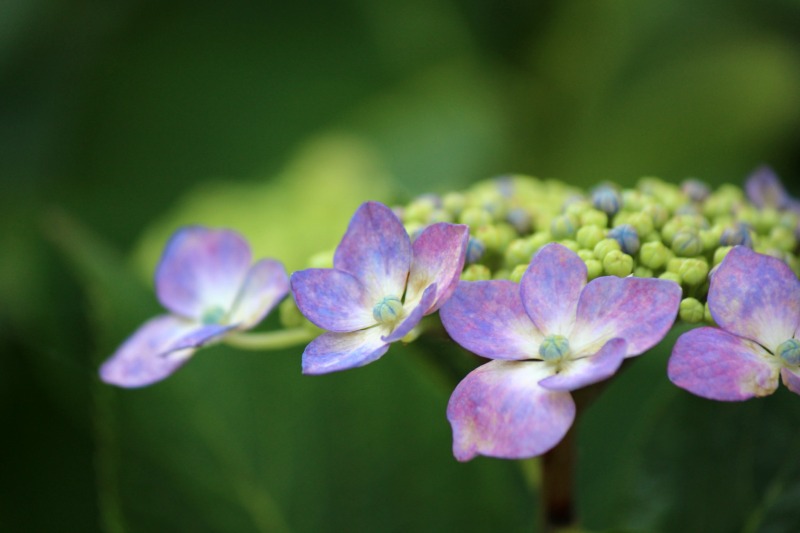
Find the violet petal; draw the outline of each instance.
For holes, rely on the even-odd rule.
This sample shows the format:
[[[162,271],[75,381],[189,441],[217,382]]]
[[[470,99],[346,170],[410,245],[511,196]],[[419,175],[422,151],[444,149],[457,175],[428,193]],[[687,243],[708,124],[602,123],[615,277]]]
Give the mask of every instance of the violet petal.
[[[784,385],[791,391],[795,393],[800,395],[800,370],[790,369],[785,367],[781,369],[781,374]]]
[[[421,299],[417,304],[405,318],[390,334],[382,339],[387,343],[394,342],[403,338],[418,324],[423,317],[426,310],[430,308],[437,293],[437,287],[435,283],[426,289],[423,294]]]
[[[757,168],[750,174],[745,183],[745,190],[750,201],[759,208],[771,207],[777,209],[784,209],[788,199],[788,195],[776,173],[768,166],[764,165]]]
[[[505,280],[493,280],[489,281],[461,281],[452,296],[440,310],[441,321],[449,335],[462,347],[481,356],[493,359],[522,359],[539,358],[538,349],[543,337],[523,308],[518,284]]]
[[[425,310],[426,315],[439,309],[444,302],[451,296],[457,284],[464,265],[467,245],[469,241],[469,231],[468,226],[445,223],[437,223],[427,227],[414,242],[412,248],[412,259],[405,299],[407,303],[419,300],[426,288],[433,284],[437,284],[438,292],[430,308]]]
[[[321,374],[353,368],[365,365],[380,358],[388,349],[388,344],[381,338],[386,329],[381,327],[378,326],[354,332],[343,333],[331,332],[322,334],[311,342],[305,349],[302,359],[302,370],[304,374]]]
[[[248,329],[258,324],[289,292],[289,280],[284,267],[279,261],[268,259],[262,259],[254,264],[250,269],[234,305],[232,312],[229,318],[229,322],[239,324],[239,329]]]
[[[293,273],[291,277],[291,285],[296,304],[306,318],[319,327],[330,331],[345,332],[359,330],[376,324],[372,309],[376,301],[372,301],[372,295],[352,274],[336,269],[308,269]]]
[[[453,429],[453,453],[458,461],[467,461],[478,455],[515,459],[532,457],[545,453],[561,441],[573,422],[575,415],[575,405],[569,393],[547,390],[537,383],[550,374],[550,370],[545,363],[537,361],[492,361],[475,369],[462,380],[454,391],[448,403],[447,416]]]
[[[711,278],[708,298],[709,310],[716,323],[726,330],[759,343],[774,352],[778,345],[793,336],[800,323],[800,280],[782,260],[757,253],[745,247],[737,246],[730,250]]]
[[[773,393],[778,385],[778,366],[771,362],[774,357],[756,343],[717,328],[702,327],[683,334],[677,340],[668,363],[668,377],[674,384],[696,395],[714,400],[725,401],[740,401]]]
[[[548,377],[540,381],[539,385],[548,389],[558,391],[572,391],[609,378],[618,370],[624,359],[627,351],[626,340],[618,338],[609,341],[596,353],[589,356],[567,362],[562,370],[557,374]]]

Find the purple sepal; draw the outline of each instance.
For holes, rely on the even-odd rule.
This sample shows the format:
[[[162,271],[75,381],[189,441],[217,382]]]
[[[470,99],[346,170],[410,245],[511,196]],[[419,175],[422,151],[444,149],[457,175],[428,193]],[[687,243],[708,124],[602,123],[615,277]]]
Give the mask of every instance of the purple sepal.
[[[127,388],[142,387],[162,380],[170,375],[189,359],[195,349],[173,350],[175,341],[189,334],[198,327],[196,323],[190,322],[173,315],[161,315],[150,320],[144,324],[126,340],[110,358],[104,362],[99,371],[100,377],[104,382]]]
[[[207,309],[215,307],[230,309],[236,298],[250,268],[251,254],[248,244],[239,234],[229,230],[218,230],[195,226],[179,229],[169,240],[156,271],[155,287],[158,298],[165,308],[180,316],[200,320]]]
[[[238,328],[237,324],[224,325],[222,324],[210,324],[206,325],[197,325],[196,329],[174,341],[169,348],[169,352],[189,349],[195,349],[218,340],[227,333]]]
[[[308,269],[292,273],[291,285],[296,304],[305,317],[320,328],[338,332],[350,332],[377,324],[372,312],[373,306],[380,298],[370,294],[358,279],[348,272],[335,269]]]
[[[596,353],[586,357],[569,361],[564,369],[557,374],[550,376],[539,381],[539,385],[548,389],[558,391],[572,391],[606,379],[615,374],[624,360],[627,351],[626,340],[617,338],[609,341]]]
[[[464,265],[469,235],[469,226],[444,223],[437,223],[428,226],[414,242],[412,249],[413,254],[406,292],[406,304],[413,304],[430,285],[437,284],[438,290],[435,299],[424,314],[434,313],[451,296],[457,285]]]
[[[538,358],[538,348],[543,337],[526,313],[519,294],[519,285],[508,280],[494,280],[490,281],[461,281],[453,295],[440,310],[440,317],[443,325],[450,336],[461,346],[483,357],[494,359],[523,359]]]
[[[258,324],[289,292],[289,279],[283,264],[276,260],[270,259],[262,259],[255,263],[249,270],[243,285],[240,290],[229,319],[230,322],[239,324],[238,329],[249,329]]]
[[[772,257],[759,254],[741,245],[730,250],[711,278],[708,299],[709,310],[716,323],[725,330],[757,342],[774,352],[778,345],[793,336],[800,323],[800,280],[784,262]]]
[[[800,394],[800,375],[798,375],[799,370],[793,370],[785,367],[781,369],[781,375],[784,385],[790,390],[796,394]]]
[[[365,365],[378,359],[388,350],[388,344],[381,338],[384,331],[379,325],[365,330],[343,333],[331,332],[322,334],[307,345],[302,357],[302,373],[307,374],[322,374],[349,369]]]
[[[569,393],[547,390],[537,383],[549,373],[544,363],[536,361],[492,361],[474,370],[461,381],[454,391],[448,403],[447,417],[453,429],[453,453],[458,461],[467,461],[478,455],[515,459],[527,458],[543,454],[559,443],[569,429],[575,417],[575,405]]]
[[[410,267],[411,257],[411,245],[409,237],[397,216],[386,206],[377,202],[366,202],[359,207],[350,222],[347,230],[334,255],[334,269],[346,271],[356,277],[377,300],[384,296],[391,295],[399,297],[403,294]]]
[[[432,304],[436,295],[437,287],[435,283],[426,289],[423,294],[421,299],[417,305],[401,323],[388,335],[382,338],[384,342],[389,343],[394,342],[403,338],[418,324]]]
[[[668,363],[668,377],[674,384],[696,395],[713,400],[726,401],[740,401],[768,395],[774,392],[778,384],[779,366],[770,362],[776,359],[756,343],[717,328],[702,327],[683,334],[677,340]]]
[[[789,197],[776,173],[768,166],[764,165],[755,169],[746,180],[745,187],[747,195],[751,202],[759,208],[771,207],[779,210],[787,207]]]
[[[585,263],[572,251],[560,244],[552,243],[546,245],[535,255],[520,282],[520,293],[525,310],[533,322],[544,335],[554,334],[569,335],[574,324],[579,297],[587,282],[587,269]]]

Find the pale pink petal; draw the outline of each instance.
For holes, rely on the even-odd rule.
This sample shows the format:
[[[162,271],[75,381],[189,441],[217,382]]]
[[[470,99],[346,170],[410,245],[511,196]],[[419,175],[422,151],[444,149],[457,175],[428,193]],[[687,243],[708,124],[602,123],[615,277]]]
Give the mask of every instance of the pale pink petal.
[[[800,394],[800,370],[794,369],[790,369],[785,367],[781,369],[781,374],[784,385],[790,390],[796,394]]]
[[[291,286],[295,301],[299,309],[306,318],[319,327],[331,331],[345,332],[359,330],[376,324],[372,309],[378,301],[373,301],[371,293],[351,274],[337,269],[308,269],[293,273],[291,277]]]
[[[588,352],[596,350],[612,338],[621,338],[627,341],[627,357],[639,355],[659,342],[671,328],[678,313],[682,293],[680,286],[672,281],[657,279],[607,276],[595,279],[588,284],[581,294],[577,311],[577,320],[573,332],[568,338],[573,351]]]
[[[346,333],[331,332],[320,335],[307,346],[302,356],[302,370],[304,374],[321,374],[353,368],[365,365],[380,358],[388,349],[388,344],[382,339],[385,329],[376,326],[364,330]]]
[[[627,351],[626,341],[619,338],[609,340],[598,352],[587,357],[568,361],[559,373],[548,377],[540,381],[539,385],[548,389],[558,391],[572,391],[609,378],[618,370],[624,359]]]
[[[348,228],[334,255],[334,268],[351,273],[366,287],[376,301],[389,296],[401,298],[404,292],[411,262],[411,245],[409,237],[397,216],[385,205],[375,202],[366,202],[360,206],[352,218]]]
[[[253,265],[249,271],[228,319],[229,322],[238,324],[238,329],[248,329],[254,327],[289,293],[289,280],[284,267],[279,261],[268,259],[262,259]]]
[[[569,393],[547,390],[537,383],[551,373],[546,364],[539,361],[493,361],[479,367],[466,376],[455,389],[448,403],[447,416],[453,429],[453,452],[458,461],[467,461],[478,455],[515,459],[528,458],[543,454],[560,442],[570,427],[575,417],[575,405]]]
[[[101,378],[104,382],[122,387],[131,388],[146,386],[166,378],[186,362],[195,349],[188,349],[177,351],[172,350],[175,341],[192,333],[203,326],[195,322],[189,321],[173,315],[161,315],[150,320],[144,324],[126,340],[110,358],[104,362],[99,371]]]
[[[765,396],[773,393],[778,385],[779,366],[775,365],[776,358],[756,343],[717,328],[702,327],[685,333],[679,337],[674,347],[668,363],[668,376],[673,383],[699,396],[714,400],[727,401],[740,401],[755,397]]]
[[[467,245],[469,241],[469,226],[444,223],[436,223],[426,228],[414,242],[412,248],[412,259],[405,301],[413,303],[421,298],[423,293],[429,286],[436,284],[438,288],[437,294],[430,308],[425,310],[425,315],[434,312],[451,296],[459,280],[464,264]]]
[[[726,330],[759,343],[774,353],[775,349],[783,342],[792,337],[800,324],[800,280],[782,260],[757,253],[743,246],[736,246],[728,253],[711,278],[708,298],[709,310],[716,323]]]
[[[168,242],[155,274],[155,287],[158,298],[164,307],[176,314],[197,320],[202,320],[204,313],[218,309],[229,311],[244,281],[251,263],[251,251],[246,241],[237,232],[193,226],[178,230]]]
[[[522,302],[527,313],[542,333],[546,335],[557,334],[567,336],[572,329],[575,319],[579,296],[587,280],[587,269],[585,263],[572,251],[560,244],[552,243],[543,247],[533,258],[528,268],[523,275],[520,284]]]
[[[494,359],[522,359],[539,358],[538,350],[543,337],[523,308],[518,285],[508,280],[475,281],[461,281],[453,295],[440,310],[440,318],[446,330],[453,340],[466,349],[481,356]]]

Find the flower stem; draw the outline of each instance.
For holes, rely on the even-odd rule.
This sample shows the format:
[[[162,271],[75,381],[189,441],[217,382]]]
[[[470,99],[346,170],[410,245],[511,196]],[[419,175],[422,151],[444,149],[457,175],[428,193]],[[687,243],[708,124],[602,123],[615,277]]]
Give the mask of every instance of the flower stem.
[[[576,429],[573,425],[559,444],[542,456],[541,461],[541,514],[543,524],[541,530],[545,533],[553,533],[565,528],[574,527],[577,523],[574,500],[575,438]]]
[[[288,329],[265,333],[239,333],[226,336],[224,340],[225,343],[234,347],[247,350],[276,350],[294,346],[305,343],[313,339],[318,334],[304,327]]]

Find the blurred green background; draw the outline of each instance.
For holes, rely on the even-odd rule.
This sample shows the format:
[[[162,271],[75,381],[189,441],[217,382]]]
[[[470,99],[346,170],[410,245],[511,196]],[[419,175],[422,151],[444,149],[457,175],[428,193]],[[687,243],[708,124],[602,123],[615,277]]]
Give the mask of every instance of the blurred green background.
[[[355,206],[367,198],[398,202],[424,192],[443,192],[498,173],[517,172],[559,178],[582,187],[605,179],[629,186],[642,175],[738,183],[762,161],[772,164],[796,195],[800,169],[800,1],[705,0],[611,1],[339,0],[328,2],[2,0],[0,9],[0,532],[124,532],[531,531],[536,520],[536,482],[534,465],[480,458],[463,465],[453,460],[444,409],[452,386],[431,373],[425,359],[450,348],[444,344],[396,346],[377,364],[336,375],[303,378],[299,371],[301,348],[272,353],[245,353],[219,346],[203,350],[173,378],[147,389],[126,392],[99,383],[95,369],[145,318],[159,312],[149,282],[164,240],[177,225],[190,222],[236,227],[250,238],[259,254],[281,258],[294,270],[312,253],[335,246]],[[767,399],[732,405],[702,401],[668,384],[664,369],[674,335],[619,376],[580,422],[579,511],[589,531],[790,532],[800,530],[799,399],[783,389]]]

